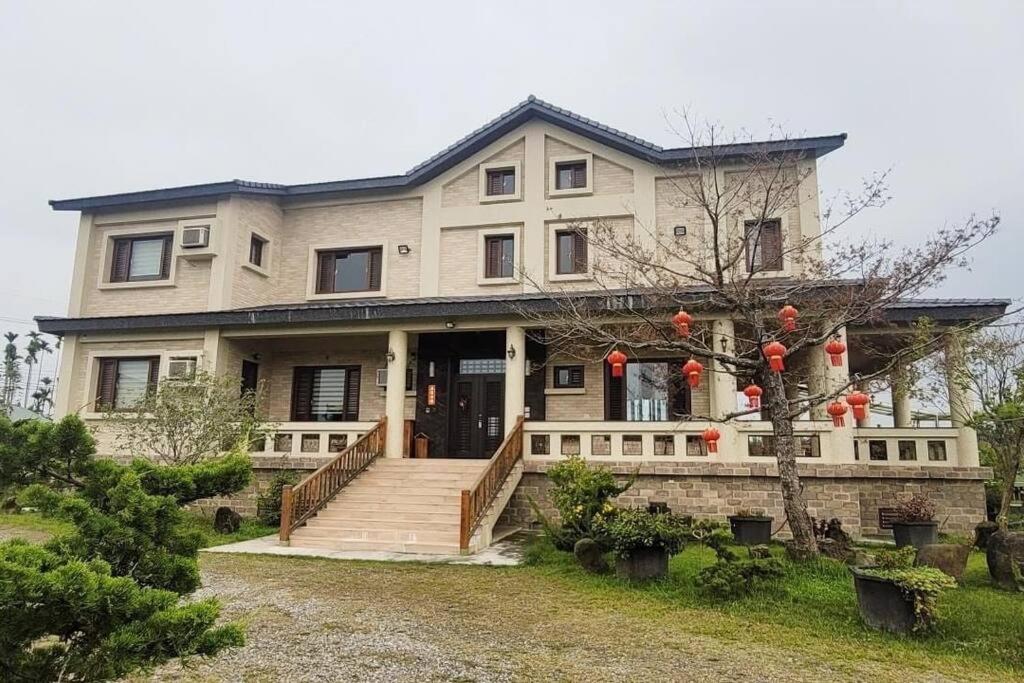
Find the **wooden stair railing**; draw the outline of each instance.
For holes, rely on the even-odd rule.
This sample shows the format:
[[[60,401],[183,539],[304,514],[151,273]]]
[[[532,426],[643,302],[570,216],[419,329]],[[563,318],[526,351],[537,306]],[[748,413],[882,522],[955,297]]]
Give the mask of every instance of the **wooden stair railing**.
[[[305,479],[295,486],[285,485],[282,489],[281,516],[279,537],[281,542],[287,542],[292,532],[320,510],[346,485],[370,465],[373,460],[384,453],[386,438],[386,417],[382,417],[377,425],[340,453],[334,459],[322,466]]]
[[[467,550],[472,537],[515,465],[523,457],[523,416],[519,416],[514,427],[505,438],[471,488],[461,490],[460,537],[460,550]]]

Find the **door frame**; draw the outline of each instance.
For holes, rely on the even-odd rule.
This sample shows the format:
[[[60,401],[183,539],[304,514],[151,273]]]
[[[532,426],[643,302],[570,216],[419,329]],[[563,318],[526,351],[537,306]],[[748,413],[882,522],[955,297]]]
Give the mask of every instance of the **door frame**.
[[[460,365],[460,360],[491,360],[475,358],[453,357],[448,395],[450,399],[447,430],[448,442],[446,457],[456,459],[488,459],[494,455],[488,451],[485,443],[487,424],[482,427],[483,433],[480,437],[480,454],[476,456],[456,455],[455,451],[457,424],[459,414],[457,404],[457,387],[460,382],[469,381],[474,383],[473,393],[480,402],[484,402],[486,398],[486,385],[491,382],[497,382],[500,386],[500,405],[497,416],[500,422],[500,432],[499,443],[504,437],[504,427],[505,373],[474,373],[462,374],[457,372]]]

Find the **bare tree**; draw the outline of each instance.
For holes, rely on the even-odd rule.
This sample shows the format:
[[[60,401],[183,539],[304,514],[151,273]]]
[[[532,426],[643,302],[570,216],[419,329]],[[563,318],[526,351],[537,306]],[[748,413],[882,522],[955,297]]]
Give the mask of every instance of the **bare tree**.
[[[813,161],[786,137],[738,146],[739,138],[724,139],[718,125],[697,125],[683,113],[682,137],[692,152],[682,163],[662,170],[672,209],[687,222],[686,239],[677,239],[670,227],[611,220],[572,223],[570,228],[586,241],[594,282],[586,293],[523,274],[555,302],[554,312],[543,315],[521,311],[545,328],[546,342],[563,353],[602,358],[615,349],[639,355],[654,353],[711,360],[714,373],[722,372],[763,389],[763,407],[771,423],[785,511],[792,534],[794,551],[808,557],[818,552],[797,469],[793,419],[848,393],[851,387],[889,372],[895,365],[939,349],[945,330],[931,325],[927,334],[916,334],[898,349],[885,349],[876,371],[824,389],[807,391],[809,368],[795,367],[791,362],[837,337],[847,326],[879,323],[887,306],[917,295],[941,282],[949,269],[965,265],[968,251],[995,232],[1000,218],[970,218],[955,227],[943,227],[913,247],[898,247],[889,241],[858,236],[843,242],[839,235],[859,214],[887,203],[886,172],[870,177],[857,192],[842,194],[818,216],[818,197],[813,178]],[[678,310],[732,320],[724,332],[697,323],[688,337],[672,327],[670,317]],[[724,416],[691,415],[692,420],[733,420],[753,411],[739,410]],[[779,319],[784,305],[797,308],[792,322]],[[815,225],[800,224],[812,215]]]

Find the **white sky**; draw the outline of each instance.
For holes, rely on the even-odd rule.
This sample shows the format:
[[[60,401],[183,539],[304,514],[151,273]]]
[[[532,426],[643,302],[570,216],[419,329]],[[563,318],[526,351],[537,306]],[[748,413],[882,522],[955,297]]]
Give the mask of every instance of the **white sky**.
[[[870,172],[893,166],[891,205],[860,220],[854,229],[908,242],[939,227],[996,210],[1004,217],[1002,233],[976,252],[973,272],[956,274],[935,293],[939,296],[1021,298],[1024,141],[1019,117],[1024,105],[1024,2],[771,2],[410,3],[242,2],[85,3],[0,0],[0,328],[24,332],[35,314],[65,314],[78,216],[50,211],[46,200],[241,178],[286,184],[402,173],[531,94],[667,147],[681,144],[667,129],[665,113],[687,106],[730,127],[765,133],[773,120],[794,134],[850,133],[846,146],[819,164],[823,193],[853,188]]]

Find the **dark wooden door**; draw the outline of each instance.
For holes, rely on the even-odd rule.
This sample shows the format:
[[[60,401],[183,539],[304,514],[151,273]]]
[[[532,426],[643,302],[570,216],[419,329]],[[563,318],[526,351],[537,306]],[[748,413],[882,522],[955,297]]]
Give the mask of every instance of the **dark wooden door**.
[[[454,378],[452,409],[450,413],[450,456],[460,458],[490,458],[501,444],[504,434],[504,375],[475,374],[471,375],[458,375]]]

